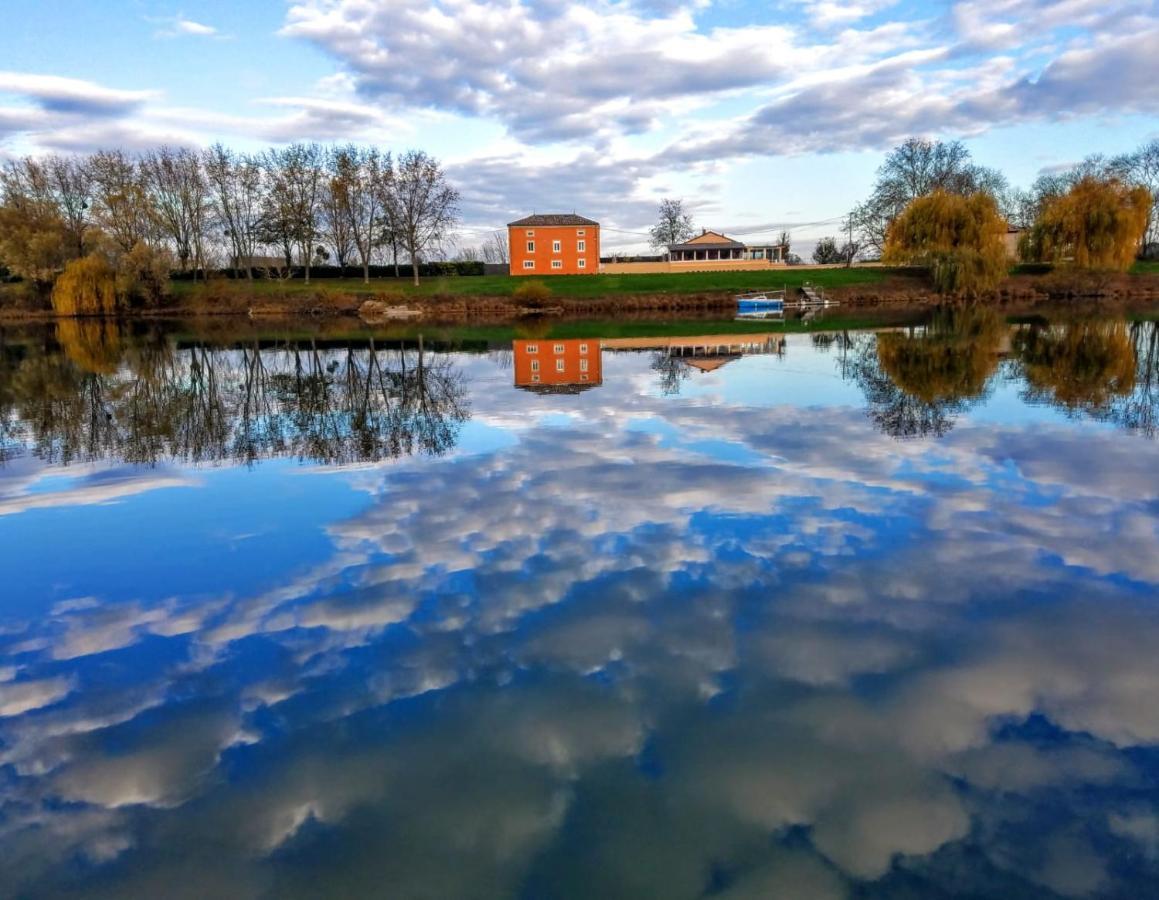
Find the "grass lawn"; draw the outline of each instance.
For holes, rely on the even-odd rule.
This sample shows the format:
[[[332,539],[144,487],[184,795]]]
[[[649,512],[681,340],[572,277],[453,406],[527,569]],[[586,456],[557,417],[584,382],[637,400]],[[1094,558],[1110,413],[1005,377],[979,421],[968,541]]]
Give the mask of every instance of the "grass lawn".
[[[308,286],[301,281],[255,281],[251,292],[256,295],[284,296],[288,294],[328,292],[438,296],[510,296],[519,285],[537,280],[549,285],[555,296],[579,298],[642,293],[667,293],[678,294],[765,289],[793,288],[807,282],[826,288],[855,284],[878,283],[894,271],[879,267],[800,269],[791,268],[766,271],[711,272],[544,277],[540,279],[505,276],[468,276],[424,278],[416,289],[409,279],[373,279],[366,285],[359,279],[315,279]],[[176,297],[188,296],[203,288],[188,282],[173,282],[173,290]],[[230,282],[230,289],[251,291],[247,282]]]

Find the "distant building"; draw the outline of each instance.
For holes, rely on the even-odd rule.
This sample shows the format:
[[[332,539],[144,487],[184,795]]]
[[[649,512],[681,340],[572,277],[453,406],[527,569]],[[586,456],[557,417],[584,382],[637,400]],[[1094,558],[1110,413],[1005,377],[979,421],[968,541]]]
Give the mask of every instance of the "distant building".
[[[602,384],[602,370],[600,340],[594,339],[565,339],[513,340],[515,387],[543,393],[575,393]]]
[[[1019,260],[1021,255],[1019,245],[1024,229],[1008,224],[1004,238],[1004,244],[1006,249],[1007,257],[1012,260]]]
[[[508,239],[511,276],[543,276],[573,274],[599,274],[600,227],[597,222],[575,214],[535,214],[510,223]]]
[[[771,264],[784,263],[785,249],[783,245],[773,244],[747,245],[720,233],[706,230],[696,237],[683,243],[668,245],[669,260],[674,269],[688,265],[702,265],[706,263],[728,263],[742,261],[764,261]]]

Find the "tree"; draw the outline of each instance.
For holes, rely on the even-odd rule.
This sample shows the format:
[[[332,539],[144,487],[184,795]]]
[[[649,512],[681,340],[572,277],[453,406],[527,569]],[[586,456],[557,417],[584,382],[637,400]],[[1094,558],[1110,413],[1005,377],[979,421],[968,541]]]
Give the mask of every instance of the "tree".
[[[1008,191],[1006,179],[998,171],[974,164],[966,147],[960,141],[942,142],[911,138],[889,152],[877,173],[877,179],[870,197],[853,209],[849,217],[861,245],[879,254],[883,253],[889,225],[913,200],[938,190],[949,193],[967,195],[983,192],[991,195],[997,203],[1004,203]]]
[[[1145,187],[1151,196],[1151,204],[1144,241],[1145,254],[1159,254],[1159,218],[1156,214],[1156,206],[1159,202],[1159,139],[1154,139],[1143,145],[1126,159],[1125,181]]]
[[[232,254],[232,266],[236,268],[245,265],[247,279],[253,279],[251,260],[256,253],[263,206],[262,169],[258,161],[251,157],[237,154],[216,143],[203,154],[203,165],[210,191],[212,214],[228,241]]]
[[[792,239],[791,234],[787,229],[780,232],[777,241],[778,245],[781,247],[782,253],[782,259],[786,259],[790,256],[791,242]]]
[[[50,285],[56,275],[76,253],[76,242],[52,195],[46,169],[33,160],[10,161],[0,172],[0,257],[12,272],[41,285]]]
[[[1013,343],[1028,386],[1028,395],[1035,399],[1046,399],[1072,412],[1081,411],[1096,414],[1105,411],[1116,398],[1130,395],[1136,380],[1136,355],[1126,325],[1121,322],[1081,322],[1059,327],[1035,327],[1020,329],[1016,334]]]
[[[419,285],[419,268],[422,255],[440,245],[449,230],[457,222],[459,194],[447,181],[445,174],[437,161],[423,151],[411,150],[402,154],[398,159],[391,193],[398,234],[411,260],[414,284]]]
[[[1022,244],[1025,257],[1045,261],[1068,261],[1078,268],[1125,270],[1131,266],[1146,232],[1151,209],[1151,194],[1142,185],[1128,186],[1116,177],[1101,178],[1087,175],[1081,178],[1064,194],[1045,201],[1034,227]]]
[[[204,262],[204,245],[209,189],[199,154],[185,148],[174,150],[166,147],[142,155],[140,164],[148,193],[148,199],[156,222],[162,232],[171,241],[181,268],[188,269],[192,260],[195,275]]]
[[[96,152],[90,159],[95,219],[112,241],[118,253],[127,254],[139,243],[149,241],[155,235],[155,219],[142,169],[136,162],[121,150]]]
[[[650,244],[657,249],[664,249],[673,244],[683,243],[695,233],[691,215],[685,211],[682,199],[665,198],[661,201],[658,211],[658,222],[650,230]]]
[[[911,202],[890,226],[883,259],[892,264],[921,266],[929,270],[938,291],[971,293],[994,288],[1008,272],[1007,254],[1004,240],[1007,227],[991,194],[980,192],[965,197],[939,190]]]
[[[507,264],[509,260],[509,253],[507,232],[498,231],[489,235],[482,248],[483,258],[485,262],[493,264]]]
[[[841,252],[837,245],[835,238],[827,236],[818,240],[812,255],[813,261],[818,264],[825,265],[835,264],[842,261],[842,257]]]
[[[297,249],[304,268],[304,282],[309,283],[311,263],[314,253],[314,241],[318,234],[318,220],[323,178],[324,151],[320,145],[313,143],[294,143],[281,150],[269,150],[264,159],[268,177],[267,196],[267,236],[272,237],[286,250]]]
[[[361,151],[351,144],[345,147],[330,147],[325,154],[326,171],[323,180],[319,206],[320,212],[321,233],[333,249],[338,267],[345,268],[354,251],[352,194],[357,189]]]
[[[345,187],[346,206],[351,240],[358,252],[363,270],[363,283],[369,283],[369,265],[376,240],[386,220],[385,204],[389,196],[392,174],[392,162],[389,154],[381,155],[374,149],[362,150],[351,144],[337,152],[334,164]]]

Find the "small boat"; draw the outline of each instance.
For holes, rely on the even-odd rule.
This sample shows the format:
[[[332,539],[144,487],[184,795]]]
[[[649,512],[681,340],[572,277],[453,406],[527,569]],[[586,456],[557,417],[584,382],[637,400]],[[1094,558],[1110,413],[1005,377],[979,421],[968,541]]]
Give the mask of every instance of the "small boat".
[[[739,310],[743,312],[760,311],[778,311],[784,309],[785,301],[784,291],[757,291],[738,295],[736,299]]]

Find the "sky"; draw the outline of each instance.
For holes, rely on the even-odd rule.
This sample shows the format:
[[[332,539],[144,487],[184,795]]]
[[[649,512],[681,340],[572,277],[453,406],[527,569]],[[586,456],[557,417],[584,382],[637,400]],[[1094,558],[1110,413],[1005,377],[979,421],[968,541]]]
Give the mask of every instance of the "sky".
[[[8,0],[6,47],[0,63],[0,156],[214,143],[252,150],[298,140],[369,143],[389,150],[423,149],[439,158],[463,195],[460,244],[482,243],[489,232],[528,212],[575,211],[602,222],[604,250],[641,248],[661,197],[682,197],[699,227],[745,232],[750,241],[787,227],[799,242],[836,232],[839,218],[868,193],[885,151],[911,136],[964,140],[978,163],[1001,169],[1016,186],[1094,153],[1126,153],[1159,133],[1159,2],[1144,0],[966,0],[922,3],[909,0],[692,0],[265,0],[156,3],[139,0]]]

